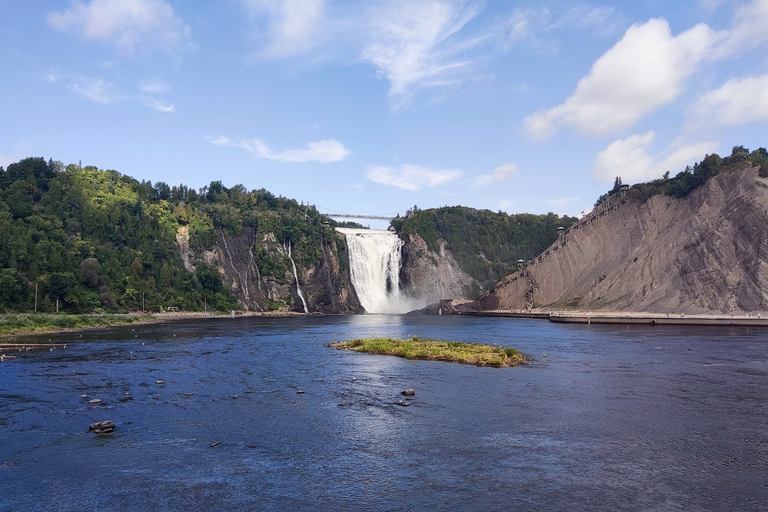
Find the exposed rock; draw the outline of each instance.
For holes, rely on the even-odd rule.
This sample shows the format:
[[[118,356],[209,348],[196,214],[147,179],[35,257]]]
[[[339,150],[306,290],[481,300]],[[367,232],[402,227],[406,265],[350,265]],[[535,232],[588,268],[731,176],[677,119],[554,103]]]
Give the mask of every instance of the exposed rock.
[[[402,391],[401,394],[407,396],[414,396],[415,394],[415,389],[411,388],[409,388]]]
[[[422,300],[422,304],[449,298],[470,298],[480,286],[476,280],[462,270],[443,240],[439,240],[440,250],[436,253],[429,250],[425,241],[417,234],[403,233],[399,235],[405,243],[402,253],[401,280],[403,290],[406,295]]]
[[[108,434],[114,432],[115,428],[114,422],[109,420],[105,420],[100,422],[94,423],[89,426],[88,432],[92,432],[98,434]]]
[[[396,405],[400,405],[398,406],[406,407],[410,405],[411,404],[402,400],[397,400],[399,401],[393,403]]]
[[[757,168],[719,174],[681,200],[657,194],[646,201],[615,199],[607,209],[602,205],[567,231],[565,242],[557,242],[528,264],[524,270],[505,277],[479,299],[485,309],[568,308],[591,310],[640,311],[693,314],[768,311],[768,180],[757,177]]]
[[[266,250],[273,260],[289,259],[282,244],[273,233],[259,234],[251,227],[246,227],[236,236],[220,228],[215,230],[215,247],[197,254],[189,247],[189,234],[187,226],[179,226],[176,237],[184,267],[189,271],[193,271],[197,263],[204,262],[218,269],[222,282],[247,311],[261,311],[281,305],[285,309],[303,312],[303,305],[297,293],[294,277],[290,271],[284,275],[263,275],[257,263],[256,256],[258,249]],[[301,268],[296,254],[292,255],[297,263],[298,278],[310,312],[325,313],[364,313],[352,286],[348,271],[349,265],[341,265],[335,250],[335,235],[331,232],[327,240],[322,243],[320,257],[314,265],[308,268]],[[291,269],[288,262],[286,268]]]

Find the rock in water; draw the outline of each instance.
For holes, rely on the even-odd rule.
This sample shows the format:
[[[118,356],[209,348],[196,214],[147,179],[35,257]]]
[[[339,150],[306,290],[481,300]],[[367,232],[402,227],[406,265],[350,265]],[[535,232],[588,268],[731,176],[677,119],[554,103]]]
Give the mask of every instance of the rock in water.
[[[415,396],[415,389],[413,388],[409,388],[402,391],[402,395],[409,396]]]
[[[100,422],[94,423],[89,426],[88,432],[93,432],[97,434],[108,434],[114,432],[115,428],[114,422],[109,420],[105,420]]]

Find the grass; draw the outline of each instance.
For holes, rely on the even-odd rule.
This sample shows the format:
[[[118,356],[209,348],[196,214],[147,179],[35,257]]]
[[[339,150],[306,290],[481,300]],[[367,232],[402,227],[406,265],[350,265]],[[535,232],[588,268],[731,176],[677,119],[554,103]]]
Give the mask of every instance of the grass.
[[[50,314],[42,313],[38,314],[0,314],[0,335],[4,335],[25,332],[40,332],[79,328],[130,324],[150,317],[137,315],[84,315]]]
[[[360,339],[331,343],[331,347],[373,354],[392,355],[409,359],[447,361],[480,366],[509,367],[527,363],[527,358],[514,348],[507,348],[483,344],[446,341],[413,337],[402,340],[390,338],[372,338]]]

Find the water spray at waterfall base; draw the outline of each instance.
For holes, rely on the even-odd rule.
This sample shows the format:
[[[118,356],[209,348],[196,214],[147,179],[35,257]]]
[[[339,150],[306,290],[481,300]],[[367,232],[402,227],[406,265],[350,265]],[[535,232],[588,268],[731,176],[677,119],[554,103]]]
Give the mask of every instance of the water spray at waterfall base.
[[[368,313],[401,314],[417,308],[414,300],[404,295],[400,289],[400,270],[403,241],[394,232],[385,230],[336,228],[337,231],[345,235],[349,252],[349,256],[351,279],[361,304]]]

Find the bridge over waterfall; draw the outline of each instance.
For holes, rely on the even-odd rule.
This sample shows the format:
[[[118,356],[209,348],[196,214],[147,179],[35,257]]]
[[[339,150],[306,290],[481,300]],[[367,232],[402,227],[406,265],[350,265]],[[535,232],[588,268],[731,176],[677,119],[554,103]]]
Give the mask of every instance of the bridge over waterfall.
[[[377,220],[384,220],[389,221],[396,217],[390,215],[385,216],[383,215],[377,215],[355,214],[348,214],[326,213],[325,216],[330,217],[336,219],[354,219]]]

